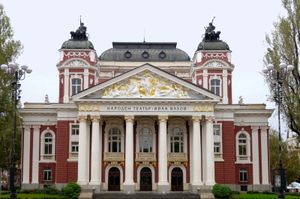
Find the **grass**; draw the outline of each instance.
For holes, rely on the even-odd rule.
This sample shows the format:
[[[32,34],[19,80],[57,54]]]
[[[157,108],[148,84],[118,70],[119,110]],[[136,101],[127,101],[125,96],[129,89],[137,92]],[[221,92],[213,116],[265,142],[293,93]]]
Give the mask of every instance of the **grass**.
[[[29,194],[19,193],[18,195],[17,193],[17,198],[20,199],[66,199],[66,197],[59,195],[42,194]],[[8,199],[10,198],[10,194],[8,193],[6,194],[1,194],[0,197],[2,199]]]
[[[259,194],[235,194],[230,197],[233,199],[276,199],[279,197],[275,194],[261,194],[257,193]],[[288,199],[300,199],[300,195],[286,195],[285,198]]]

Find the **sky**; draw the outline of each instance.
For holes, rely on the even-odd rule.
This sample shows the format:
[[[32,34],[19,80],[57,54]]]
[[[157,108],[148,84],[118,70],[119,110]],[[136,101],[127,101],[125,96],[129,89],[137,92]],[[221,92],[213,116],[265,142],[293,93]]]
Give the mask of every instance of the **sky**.
[[[14,30],[14,39],[22,41],[23,51],[16,61],[17,64],[29,66],[33,71],[22,83],[21,102],[44,102],[45,95],[48,94],[50,102],[58,102],[58,72],[56,66],[59,59],[58,51],[64,41],[70,39],[70,31],[74,31],[78,28],[80,16],[87,27],[87,32],[99,57],[103,51],[112,47],[112,42],[142,42],[144,38],[148,42],[177,42],[177,47],[188,53],[191,58],[202,39],[205,29],[215,16],[214,23],[217,31],[221,31],[220,39],[228,43],[232,52],[232,62],[235,67],[233,73],[233,103],[237,103],[240,95],[245,103],[266,103],[268,108],[274,108],[275,104],[268,100],[269,91],[261,73],[263,66],[263,57],[267,48],[265,40],[266,34],[270,34],[274,27],[274,22],[278,21],[279,16],[286,15],[280,0],[172,0],[86,0],[82,1],[76,0],[26,0],[22,1],[12,0],[2,0],[1,2]],[[276,110],[270,119],[270,127],[277,129]]]

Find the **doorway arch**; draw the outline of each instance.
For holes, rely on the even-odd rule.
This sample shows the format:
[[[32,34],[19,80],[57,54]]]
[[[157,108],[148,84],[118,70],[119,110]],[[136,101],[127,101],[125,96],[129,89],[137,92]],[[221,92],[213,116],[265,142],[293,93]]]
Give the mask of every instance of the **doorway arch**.
[[[108,191],[120,191],[120,171],[117,167],[113,167],[109,169],[108,176]]]
[[[183,172],[181,168],[177,167],[173,168],[173,169],[171,173],[171,191],[183,191]]]
[[[145,167],[141,169],[140,174],[140,191],[152,191],[152,172],[150,168],[146,167]]]

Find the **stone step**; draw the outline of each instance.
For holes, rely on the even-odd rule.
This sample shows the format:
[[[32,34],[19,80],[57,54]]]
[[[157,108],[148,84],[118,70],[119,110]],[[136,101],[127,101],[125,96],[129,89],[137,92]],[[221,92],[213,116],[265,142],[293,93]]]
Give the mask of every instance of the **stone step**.
[[[105,193],[98,193],[93,195],[93,199],[200,199],[200,198],[199,194],[188,193],[178,192],[162,194],[160,193],[155,193],[151,192],[145,193],[134,193],[130,194],[115,192],[107,192]]]

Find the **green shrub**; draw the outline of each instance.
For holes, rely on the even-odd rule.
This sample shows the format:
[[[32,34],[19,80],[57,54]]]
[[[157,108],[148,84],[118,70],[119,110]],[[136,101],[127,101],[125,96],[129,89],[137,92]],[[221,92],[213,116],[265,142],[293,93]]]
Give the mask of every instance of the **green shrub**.
[[[77,184],[73,182],[68,183],[63,189],[63,192],[65,196],[71,199],[77,199],[79,196],[81,191],[81,187]]]
[[[215,198],[220,199],[228,199],[230,197],[231,193],[231,189],[228,186],[224,185],[216,184],[213,186],[212,193],[214,194]]]

